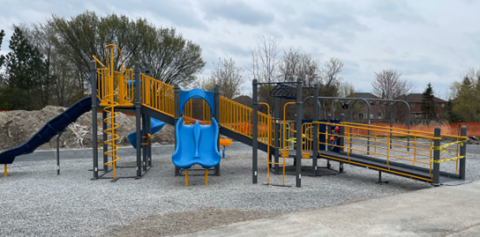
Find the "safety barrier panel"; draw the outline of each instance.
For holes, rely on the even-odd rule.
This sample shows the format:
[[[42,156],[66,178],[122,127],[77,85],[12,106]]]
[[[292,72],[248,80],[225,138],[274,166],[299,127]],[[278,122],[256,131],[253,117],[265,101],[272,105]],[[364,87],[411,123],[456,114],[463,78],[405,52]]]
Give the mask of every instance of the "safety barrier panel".
[[[252,138],[253,129],[252,120],[251,122],[252,117],[253,109],[251,108],[229,99],[222,96],[220,96],[220,126],[230,130],[234,131],[250,138]],[[265,144],[271,145],[273,141],[269,141],[268,136],[271,131],[271,124],[273,121],[272,117],[264,113],[258,112],[258,141]]]
[[[145,106],[149,108],[173,117],[175,116],[174,90],[173,86],[167,84],[161,81],[151,77],[144,74],[140,74],[141,84],[141,91],[142,99],[141,97],[142,106]]]
[[[302,140],[301,138],[302,144],[302,148],[301,152],[302,154],[302,158],[311,158],[311,155],[310,155],[313,150],[312,148],[313,146],[313,127],[312,123],[305,123],[303,124],[302,125],[301,131],[302,133]]]

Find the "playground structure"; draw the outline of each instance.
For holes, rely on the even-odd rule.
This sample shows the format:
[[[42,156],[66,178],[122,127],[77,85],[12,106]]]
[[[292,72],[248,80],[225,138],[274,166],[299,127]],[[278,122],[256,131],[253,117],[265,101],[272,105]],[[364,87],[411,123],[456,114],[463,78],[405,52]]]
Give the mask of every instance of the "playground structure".
[[[92,93],[91,97],[85,98],[51,121],[26,143],[10,150],[0,153],[0,164],[5,164],[5,175],[7,175],[7,164],[11,164],[16,156],[32,152],[39,146],[59,134],[72,122],[85,112],[102,108],[103,150],[103,167],[98,166],[98,149],[93,149],[93,179],[99,179],[140,178],[152,167],[151,135],[158,131],[167,123],[176,127],[176,149],[171,159],[175,167],[174,175],[178,176],[184,170],[188,186],[188,169],[196,163],[205,169],[205,185],[208,181],[208,172],[213,169],[215,175],[220,175],[220,145],[229,145],[228,141],[222,141],[218,137],[222,134],[252,147],[252,183],[258,183],[258,149],[267,152],[268,157],[267,184],[270,183],[270,171],[278,175],[281,167],[285,186],[286,158],[294,158],[296,187],[301,187],[302,167],[302,159],[312,159],[311,176],[317,176],[319,158],[328,160],[327,168],[331,168],[329,161],[339,162],[339,172],[343,171],[343,163],[364,167],[378,171],[381,183],[381,173],[385,172],[432,183],[436,186],[445,183],[465,180],[466,150],[466,127],[462,127],[461,136],[442,135],[439,127],[434,133],[348,122],[342,116],[340,120],[320,119],[320,100],[338,99],[351,101],[350,114],[354,103],[362,100],[368,103],[365,99],[318,97],[318,85],[313,86],[314,95],[302,101],[303,80],[299,78],[293,82],[260,83],[254,78],[253,83],[253,103],[251,108],[220,95],[218,84],[213,92],[208,92],[198,89],[183,92],[178,85],[169,85],[150,76],[149,63],[142,70],[137,62],[134,69],[124,69],[122,61],[120,71],[114,71],[113,52],[115,46],[109,45],[105,49],[110,58],[106,67],[97,59],[91,61],[91,73]],[[117,163],[121,158],[116,153],[118,147],[115,142],[118,137],[115,132],[119,125],[115,123],[116,112],[118,108],[135,110],[136,124],[136,131],[128,136],[136,152],[135,176],[117,177],[116,173]],[[269,94],[275,98],[274,117],[258,111],[258,105],[265,105],[270,113],[269,104],[258,102],[257,98],[258,86],[263,84],[276,85]],[[294,121],[287,121],[285,115],[280,119],[280,98],[294,100],[284,106],[296,106],[296,116]],[[303,110],[304,102],[309,99],[314,99],[313,120],[303,120]],[[202,120],[193,119],[193,99],[202,99]],[[455,162],[455,170],[441,170],[440,165],[445,162]],[[97,130],[92,130],[93,148],[98,147]],[[97,128],[97,113],[92,113],[92,127]],[[448,139],[455,142],[441,146],[442,139]],[[395,103],[402,101],[378,100],[382,102]],[[114,177],[105,177],[110,171]]]

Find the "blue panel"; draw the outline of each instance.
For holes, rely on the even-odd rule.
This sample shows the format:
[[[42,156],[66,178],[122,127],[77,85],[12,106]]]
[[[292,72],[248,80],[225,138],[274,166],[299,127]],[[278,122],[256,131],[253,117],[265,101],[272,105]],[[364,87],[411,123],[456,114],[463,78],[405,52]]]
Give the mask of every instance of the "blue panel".
[[[198,98],[203,99],[209,104],[211,113],[213,116],[214,114],[215,107],[214,102],[214,93],[212,92],[207,92],[201,89],[197,88],[196,88],[189,91],[181,91],[180,94],[180,114],[183,114],[185,104],[192,98]]]
[[[91,97],[86,97],[73,105],[65,111],[51,120],[27,141],[23,144],[17,147],[5,151],[0,154],[0,164],[9,164],[13,162],[16,156],[31,153],[36,149],[43,144],[48,142],[55,136],[59,133],[64,131],[69,124],[76,121],[78,117],[79,117],[86,112],[90,111],[91,107]],[[97,99],[97,103],[99,102]]]
[[[152,135],[161,130],[165,124],[165,122],[158,120],[154,118],[151,118],[150,127],[151,125],[151,135]],[[136,148],[136,131],[128,135],[128,140],[133,147]],[[142,143],[146,142],[143,139],[142,138]],[[140,133],[143,134],[143,130],[142,129]],[[141,146],[142,148],[144,147],[142,146]]]
[[[221,156],[217,148],[218,136],[219,132],[218,125],[214,117],[211,119],[211,125],[201,125],[197,122],[193,125],[184,125],[182,116],[181,116],[176,125],[175,134],[176,132],[176,149],[172,156],[172,161],[178,168],[189,169],[193,164],[198,164],[207,169],[215,166],[219,164]]]

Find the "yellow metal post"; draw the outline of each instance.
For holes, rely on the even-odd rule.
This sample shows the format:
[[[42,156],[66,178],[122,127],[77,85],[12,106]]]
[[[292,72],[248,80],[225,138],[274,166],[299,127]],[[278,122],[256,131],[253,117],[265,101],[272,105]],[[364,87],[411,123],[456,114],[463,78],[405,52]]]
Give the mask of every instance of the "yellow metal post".
[[[205,185],[208,185],[208,169],[205,169]]]
[[[186,186],[189,186],[188,175],[188,169],[186,169],[185,172],[186,182]]]

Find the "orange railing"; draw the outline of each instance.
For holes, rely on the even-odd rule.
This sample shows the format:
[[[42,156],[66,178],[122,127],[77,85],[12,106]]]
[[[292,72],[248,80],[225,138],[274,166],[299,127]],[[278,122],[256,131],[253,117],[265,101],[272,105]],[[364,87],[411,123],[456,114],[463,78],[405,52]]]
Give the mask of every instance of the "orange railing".
[[[144,74],[140,74],[141,84],[141,93],[142,97],[141,100],[142,106],[145,106],[157,111],[173,117],[175,116],[174,90],[173,86],[167,84],[159,80],[153,78]]]

